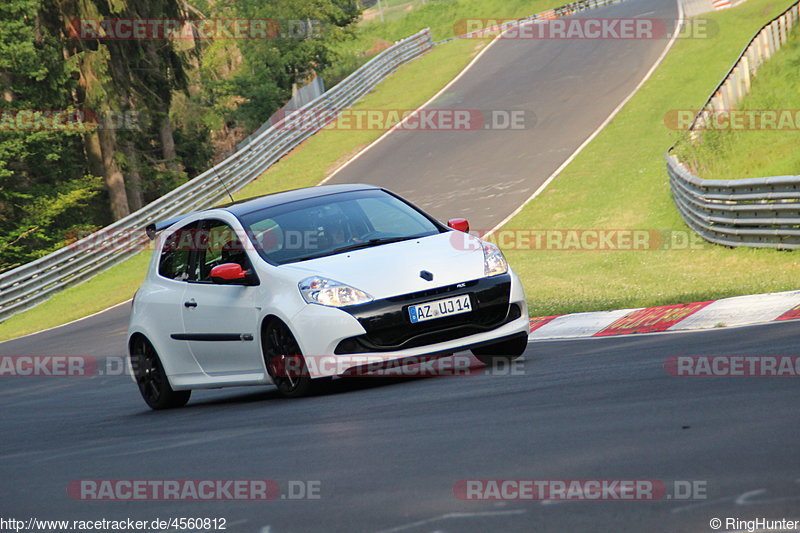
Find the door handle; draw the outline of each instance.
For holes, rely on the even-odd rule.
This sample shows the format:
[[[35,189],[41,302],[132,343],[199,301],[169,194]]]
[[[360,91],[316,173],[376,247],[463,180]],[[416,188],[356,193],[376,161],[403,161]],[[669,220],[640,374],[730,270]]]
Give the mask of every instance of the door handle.
[[[198,304],[197,303],[195,300],[192,300],[184,302],[184,307],[189,308],[196,308]]]

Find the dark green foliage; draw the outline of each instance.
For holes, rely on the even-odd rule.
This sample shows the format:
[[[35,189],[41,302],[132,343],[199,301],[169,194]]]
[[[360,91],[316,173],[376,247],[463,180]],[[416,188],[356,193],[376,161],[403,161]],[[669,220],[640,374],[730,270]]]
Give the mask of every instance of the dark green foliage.
[[[207,169],[213,161],[227,154],[239,139],[260,125],[291,96],[293,83],[301,83],[334,60],[330,44],[347,38],[361,6],[352,0],[242,0],[232,4],[170,0],[1,0],[0,5],[0,272],[44,255],[136,208],[139,201],[145,204]],[[80,19],[161,19],[240,18],[276,19],[281,25],[282,35],[269,39],[223,40],[145,40],[75,39],[68,33],[71,20]],[[70,123],[62,128],[35,126],[20,119],[31,110],[41,110],[45,117],[53,110],[69,110],[99,117],[113,116],[118,121],[112,135],[101,138],[112,159],[98,159],[98,134],[91,125]],[[109,178],[115,170],[125,179],[121,189]],[[302,21],[310,21],[314,31],[301,33]],[[119,198],[129,206],[120,214]]]

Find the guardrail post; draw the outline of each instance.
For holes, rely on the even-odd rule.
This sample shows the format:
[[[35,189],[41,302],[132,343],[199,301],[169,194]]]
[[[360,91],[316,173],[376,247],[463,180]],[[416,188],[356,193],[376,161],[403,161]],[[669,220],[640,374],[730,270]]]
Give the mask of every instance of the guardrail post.
[[[772,25],[765,27],[765,33],[766,43],[767,47],[765,60],[769,60],[774,52],[775,50],[775,46],[774,35],[772,29]]]
[[[774,45],[773,54],[778,51],[781,47],[780,26],[780,18],[771,26],[772,35],[774,40]]]
[[[751,81],[750,60],[747,54],[742,59],[743,78],[744,86],[744,93],[747,94],[750,92],[751,85]]]
[[[769,51],[768,38],[765,32],[760,35],[758,40],[759,44],[759,50],[760,54],[759,61],[759,66],[768,60],[769,55]]]
[[[787,33],[787,29],[786,16],[784,15],[779,19],[780,25],[780,40],[782,46],[786,43],[788,37]]]
[[[729,110],[732,106],[730,91],[730,83],[726,82],[721,88],[722,100],[723,104],[723,108],[725,111]]]
[[[221,177],[232,191],[236,191],[260,175],[279,158],[320,128],[285,128],[288,116],[256,133],[247,144],[210,169],[161,197],[134,213],[71,245],[56,251],[42,258],[0,274],[0,321],[40,303],[56,292],[86,280],[105,269],[128,258],[140,250],[138,242],[147,240],[143,232],[144,226],[153,221],[167,219],[190,211],[208,208],[227,196]],[[292,114],[318,110],[339,113],[379,83],[399,66],[432,48],[429,28],[403,40],[377,55],[338,84]],[[129,235],[142,235],[136,243],[130,239]]]
[[[231,190],[236,191],[260,175],[279,158],[316,131],[299,130],[285,127],[287,116],[282,121],[254,134],[246,145],[210,169],[125,218],[102,229],[112,237],[133,231],[140,231],[148,223],[173,217],[189,210],[206,208],[227,195],[219,178],[223,177]],[[24,308],[29,308],[46,299],[51,294],[89,278],[96,273],[132,255],[133,251],[115,243],[111,250],[99,250],[97,246],[87,251],[79,246],[92,246],[93,235],[73,246],[62,248],[45,257],[0,274],[0,321]],[[399,66],[429,50],[433,46],[429,29],[397,43],[372,59],[337,85],[294,113],[296,117],[303,109],[332,111],[338,114],[371,89]],[[565,7],[567,11],[613,4],[620,0],[580,0]],[[724,91],[716,95],[715,106],[726,106],[725,99],[732,96],[723,94],[731,89],[729,83]],[[768,45],[764,40],[764,53],[768,58],[775,47],[774,40],[770,40]],[[798,19],[797,3],[792,13],[793,21]],[[533,15],[526,20],[536,20],[539,16]]]
[[[738,76],[739,82],[740,100],[739,98],[740,103],[749,92],[749,73],[747,61],[746,59],[744,62],[740,63]]]

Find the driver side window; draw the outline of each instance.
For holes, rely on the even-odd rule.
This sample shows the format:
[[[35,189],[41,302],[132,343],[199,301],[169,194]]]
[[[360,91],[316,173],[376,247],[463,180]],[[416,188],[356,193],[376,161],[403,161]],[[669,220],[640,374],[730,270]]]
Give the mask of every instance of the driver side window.
[[[195,265],[197,277],[197,281],[211,283],[211,270],[216,266],[227,263],[235,263],[240,265],[243,270],[251,270],[251,264],[239,235],[226,223],[216,220],[207,220],[202,223],[202,244],[199,248]]]

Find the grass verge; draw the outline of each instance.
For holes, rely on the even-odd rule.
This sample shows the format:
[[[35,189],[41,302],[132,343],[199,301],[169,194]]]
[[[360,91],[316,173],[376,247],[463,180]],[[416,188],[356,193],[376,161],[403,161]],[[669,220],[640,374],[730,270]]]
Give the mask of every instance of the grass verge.
[[[143,280],[151,253],[145,251],[124,262],[114,266],[82,284],[58,293],[48,300],[36,307],[11,317],[0,324],[0,341],[6,340],[70,322],[102,310],[131,298]]]
[[[130,298],[143,280],[150,253],[145,252],[104,272],[87,282],[59,293],[41,305],[12,317],[0,324],[0,341],[6,340],[66,323],[102,310]],[[234,195],[238,199],[316,184],[346,160],[381,135],[382,131],[337,130],[331,129],[314,135],[273,166],[258,179]],[[425,102],[461,71],[488,41],[471,39],[454,41],[438,47],[428,54],[402,67],[358,103],[355,107],[365,109],[413,109]],[[444,35],[453,20],[468,17],[521,17],[562,4],[561,0],[513,0],[506,6],[501,0],[443,0],[425,6],[437,5],[437,9],[448,8],[437,12],[439,35]],[[428,10],[421,8],[409,13],[409,20],[399,19],[384,27],[385,38],[390,41],[409,35],[426,26],[425,19]],[[381,34],[379,24],[369,23],[370,36]]]
[[[697,109],[736,57],[742,46],[762,23],[781,11],[788,2],[750,0],[742,6],[706,16],[719,24],[720,31],[714,39],[680,40],[650,80],[609,125],[545,191],[508,224],[506,228],[607,228],[611,229],[640,228],[682,235],[691,235],[672,205],[663,157],[665,151],[682,133],[666,129],[663,119],[671,109]],[[665,249],[634,251],[507,251],[508,258],[525,282],[532,314],[551,314],[678,303],[751,293],[793,289],[800,257],[789,252],[724,248],[701,243],[683,248],[680,238]],[[56,325],[96,312],[130,297],[142,278],[148,253],[139,255],[80,286],[65,291],[40,306],[0,324],[0,341]],[[237,195],[243,197],[314,184],[382,132],[328,130],[315,135]],[[477,41],[455,41],[402,68],[359,104],[365,108],[405,108],[420,105],[458,72],[476,52]],[[548,8],[544,2],[531,2],[531,13]]]
[[[706,179],[732,179],[769,176],[800,175],[800,92],[797,74],[800,69],[800,27],[796,26],[786,44],[766,63],[758,71],[752,81],[751,90],[737,108],[744,111],[750,110],[757,116],[762,112],[777,112],[776,129],[741,129],[710,130],[702,133],[702,143],[689,143],[685,138],[676,149],[680,157],[689,164],[695,173]]]
[[[424,3],[418,0],[414,3],[402,2],[407,5],[401,11],[388,5],[384,22],[374,16],[360,23],[354,38],[337,44],[335,49],[339,56],[335,64],[324,71],[322,75],[328,87],[337,82],[365,62],[377,52],[387,47],[393,42],[415,33],[426,27],[431,28],[432,37],[435,41],[466,33],[466,19],[504,19],[525,17],[566,3],[570,0],[431,0]]]
[[[615,118],[549,187],[506,225],[506,229],[536,228],[561,229],[647,229],[671,236],[663,249],[627,251],[549,250],[507,251],[507,257],[524,281],[531,313],[540,315],[661,305],[713,299],[744,294],[796,289],[800,254],[772,250],[730,249],[695,240],[686,247],[686,236],[693,236],[676,211],[671,198],[664,159],[665,150],[683,133],[665,127],[666,114],[675,109],[698,109],[758,28],[788,5],[789,1],[751,0],[734,8],[705,15],[720,27],[714,39],[680,39],[650,79]]]
[[[339,128],[334,124],[311,137],[268,169],[263,175],[235,194],[236,199],[240,199],[295,188],[315,185],[358,152],[382,135],[386,130],[368,129],[363,130]],[[375,90],[363,98],[353,106],[352,110],[393,109],[413,109],[421,105],[457,75],[488,42],[484,40],[457,40],[435,48],[432,52],[402,67]]]

